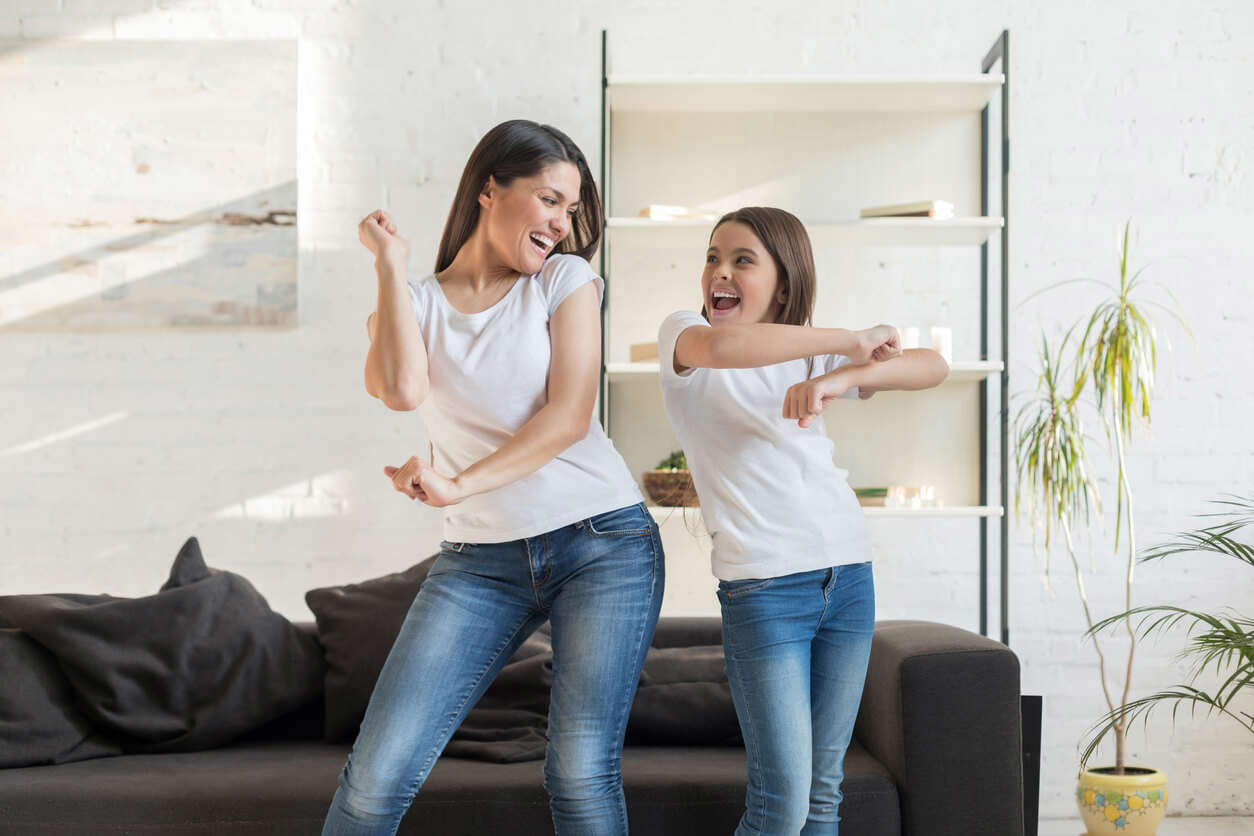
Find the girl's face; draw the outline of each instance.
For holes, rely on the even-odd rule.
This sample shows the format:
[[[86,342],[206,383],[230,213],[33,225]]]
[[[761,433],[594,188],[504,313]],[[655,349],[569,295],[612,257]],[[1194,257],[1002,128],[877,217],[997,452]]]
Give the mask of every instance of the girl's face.
[[[570,162],[558,162],[548,166],[532,177],[518,177],[506,188],[491,178],[480,195],[481,219],[490,247],[503,264],[522,275],[531,275],[540,271],[546,258],[560,242],[570,234],[574,215],[578,209],[581,178],[578,169]]]
[[[708,318],[712,326],[739,323],[775,322],[782,308],[787,293],[779,281],[774,260],[749,226],[736,221],[729,221],[720,225],[712,235],[702,276],[702,289]]]

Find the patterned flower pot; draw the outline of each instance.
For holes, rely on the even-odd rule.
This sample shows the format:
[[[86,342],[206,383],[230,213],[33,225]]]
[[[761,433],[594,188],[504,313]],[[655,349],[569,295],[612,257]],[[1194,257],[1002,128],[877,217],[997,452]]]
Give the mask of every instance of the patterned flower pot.
[[[1089,836],[1154,836],[1166,811],[1166,774],[1156,769],[1140,767],[1126,767],[1123,775],[1114,774],[1114,766],[1083,770],[1078,776],[1077,791],[1077,802]]]

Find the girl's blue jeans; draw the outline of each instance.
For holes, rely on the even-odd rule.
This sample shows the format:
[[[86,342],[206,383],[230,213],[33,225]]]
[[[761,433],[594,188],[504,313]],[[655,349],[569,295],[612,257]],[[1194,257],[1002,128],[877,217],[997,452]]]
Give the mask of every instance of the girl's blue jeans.
[[[731,692],[746,744],[748,767],[746,808],[734,836],[837,836],[844,758],[851,738],[865,680],[874,624],[874,595],[871,563],[863,562],[770,578],[719,582],[717,596],[722,608],[724,653]]]
[[[557,835],[627,834],[627,817],[621,777],[621,753],[627,719],[643,663],[658,618],[664,586],[664,558],[658,527],[642,502],[601,514],[532,538],[494,544],[442,543],[440,554],[412,604],[376,684],[324,824],[323,834],[392,834],[455,730],[520,644],[547,619],[552,625],[553,673],[544,776]]]

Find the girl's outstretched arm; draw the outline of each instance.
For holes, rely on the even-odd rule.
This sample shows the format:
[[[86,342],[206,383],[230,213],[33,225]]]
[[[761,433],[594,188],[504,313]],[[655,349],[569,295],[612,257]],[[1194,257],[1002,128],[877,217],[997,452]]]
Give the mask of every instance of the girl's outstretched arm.
[[[856,386],[860,397],[865,399],[875,392],[887,390],[917,390],[931,388],[943,382],[949,374],[949,365],[938,352],[930,349],[910,349],[886,361],[859,365],[845,364],[826,374],[793,385],[785,395],[782,413],[783,418],[798,420],[801,427],[808,427],[831,402]]]
[[[718,328],[695,325],[684,330],[675,343],[674,367],[678,374],[689,368],[755,368],[823,354],[847,355],[852,363],[866,363],[873,359],[888,359],[900,351],[897,329],[884,324],[861,332],[838,328],[820,328],[770,323],[727,324]]]
[[[917,390],[931,388],[940,384],[949,376],[949,365],[939,353],[930,349],[909,349],[887,362],[853,366],[849,365],[838,367],[835,371],[845,373],[850,381],[849,386],[857,386],[862,394],[888,390]]]

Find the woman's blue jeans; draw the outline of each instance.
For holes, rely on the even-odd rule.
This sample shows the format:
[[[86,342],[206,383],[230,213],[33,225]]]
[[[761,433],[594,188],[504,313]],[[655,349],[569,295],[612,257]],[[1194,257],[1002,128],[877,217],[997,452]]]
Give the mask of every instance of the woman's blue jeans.
[[[544,778],[557,835],[626,834],[628,829],[621,775],[621,753],[627,719],[645,656],[658,619],[664,584],[664,555],[657,526],[643,503],[600,514],[536,537],[496,544],[444,543],[406,617],[378,679],[325,821],[323,834],[393,834],[451,736],[516,649],[547,619],[552,627],[553,673]]]
[[[722,609],[724,654],[731,692],[746,745],[748,764],[746,808],[734,836],[837,836],[844,761],[861,700],[874,628],[874,595],[871,563],[863,562],[770,578],[719,582],[717,594]]]

